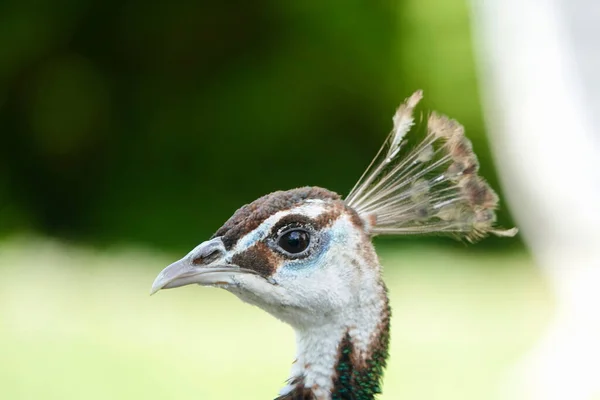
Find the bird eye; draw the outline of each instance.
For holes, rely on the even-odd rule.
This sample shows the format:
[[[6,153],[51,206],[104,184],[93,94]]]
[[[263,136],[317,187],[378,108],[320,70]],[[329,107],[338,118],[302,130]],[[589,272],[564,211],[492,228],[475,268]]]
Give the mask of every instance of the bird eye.
[[[297,254],[301,253],[309,247],[310,241],[310,234],[303,230],[299,229],[295,229],[286,232],[281,235],[278,240],[278,244],[280,248],[287,252],[291,254]]]

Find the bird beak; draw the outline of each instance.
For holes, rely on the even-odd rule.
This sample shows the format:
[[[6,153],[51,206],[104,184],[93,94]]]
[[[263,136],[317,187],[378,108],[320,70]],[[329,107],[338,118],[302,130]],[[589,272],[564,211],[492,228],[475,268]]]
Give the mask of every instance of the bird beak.
[[[229,265],[210,267],[195,267],[188,264],[184,258],[166,267],[156,278],[151,289],[151,295],[162,289],[167,289],[179,287],[191,284],[207,285],[225,284],[229,284],[233,283],[232,278],[236,273],[242,273],[246,271],[234,265]]]
[[[220,238],[217,238],[204,242],[198,246],[185,257],[180,260],[173,263],[161,271],[152,284],[151,295],[162,289],[167,289],[179,287],[191,284],[197,284],[205,286],[235,284],[234,279],[235,275],[242,274],[256,274],[255,271],[240,268],[239,266],[226,263],[224,259],[225,251],[224,247]]]

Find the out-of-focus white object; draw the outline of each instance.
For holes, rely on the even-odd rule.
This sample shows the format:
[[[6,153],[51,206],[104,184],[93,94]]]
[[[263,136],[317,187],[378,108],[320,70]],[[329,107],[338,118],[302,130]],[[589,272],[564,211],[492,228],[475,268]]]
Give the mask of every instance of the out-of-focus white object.
[[[557,310],[554,322],[546,334],[511,374],[503,390],[503,399],[512,400],[600,400],[600,45],[600,2],[594,0],[471,0],[473,23],[485,113],[493,149],[506,197],[525,241],[556,291]]]

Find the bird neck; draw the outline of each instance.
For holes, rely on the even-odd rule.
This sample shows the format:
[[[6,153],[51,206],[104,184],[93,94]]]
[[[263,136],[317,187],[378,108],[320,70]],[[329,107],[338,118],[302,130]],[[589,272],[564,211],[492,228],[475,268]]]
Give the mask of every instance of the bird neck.
[[[318,326],[296,328],[297,354],[287,386],[281,390],[279,400],[372,400],[381,390],[381,382],[388,355],[390,320],[390,310],[385,286],[380,282],[379,293],[358,297],[355,307],[342,311],[339,316],[330,316]]]

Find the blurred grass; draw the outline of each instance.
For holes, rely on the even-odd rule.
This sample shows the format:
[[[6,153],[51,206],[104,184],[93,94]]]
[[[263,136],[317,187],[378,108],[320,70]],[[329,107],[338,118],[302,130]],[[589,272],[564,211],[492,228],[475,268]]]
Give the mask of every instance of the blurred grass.
[[[188,287],[148,297],[149,286],[158,271],[175,257],[149,250],[124,249],[99,252],[40,239],[22,238],[0,243],[0,386],[5,399],[251,399],[272,399],[282,385],[294,356],[294,339],[292,330],[260,310],[243,304],[225,291]],[[552,306],[543,282],[527,256],[523,254],[482,253],[432,247],[415,247],[400,251],[387,245],[381,249],[393,310],[391,358],[385,380],[383,399],[488,399],[497,386],[506,370],[531,344],[548,320]]]

